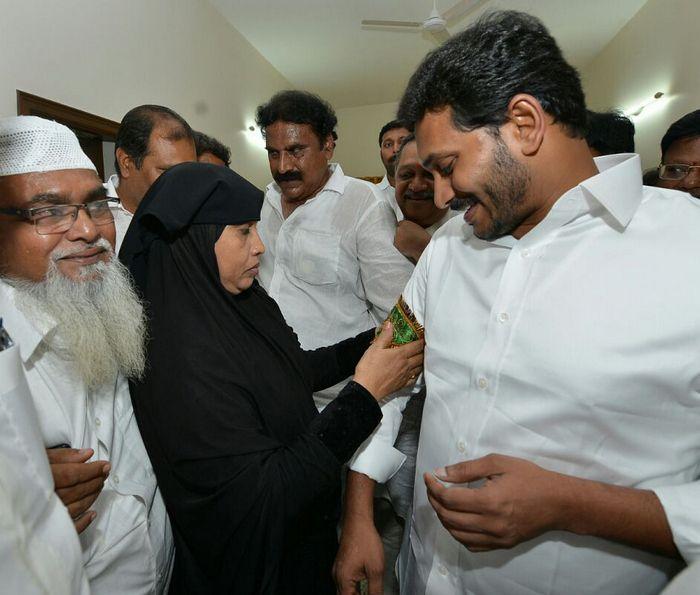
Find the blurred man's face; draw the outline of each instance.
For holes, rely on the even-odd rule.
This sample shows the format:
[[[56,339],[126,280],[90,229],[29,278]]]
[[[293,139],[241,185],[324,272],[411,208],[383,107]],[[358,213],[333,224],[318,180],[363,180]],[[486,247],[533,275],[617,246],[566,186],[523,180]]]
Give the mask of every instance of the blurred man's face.
[[[0,276],[38,282],[45,278],[50,262],[54,262],[60,274],[67,278],[75,280],[85,278],[85,272],[94,269],[91,265],[111,260],[115,238],[114,223],[98,224],[81,208],[70,228],[63,232],[44,235],[38,234],[34,223],[10,215],[0,214]],[[105,191],[96,173],[90,170],[75,170],[34,173],[0,177],[0,207],[24,209],[74,204],[83,204],[105,199]]]
[[[266,127],[265,132],[266,148],[272,177],[281,189],[283,200],[292,203],[301,203],[316,195],[324,186],[329,176],[329,162],[333,155],[334,143],[331,135],[321,142],[310,125],[278,121]]]
[[[405,145],[400,154],[396,164],[395,193],[397,202],[406,220],[412,221],[425,229],[436,223],[444,216],[445,210],[437,207],[434,202],[433,181],[433,175],[421,166],[418,154],[416,141],[412,141]]]
[[[388,177],[392,179],[395,175],[395,159],[402,142],[404,138],[410,134],[406,128],[398,128],[387,131],[382,137],[380,148],[380,155]]]
[[[172,167],[184,162],[198,161],[193,138],[183,138],[172,140],[174,124],[166,119],[154,126],[149,139],[148,152],[143,161],[140,168],[137,168],[133,160],[119,149],[117,157],[120,165],[120,185],[128,185],[130,194],[138,204],[150,187],[163,173]]]
[[[700,166],[700,137],[696,137],[678,140],[672,143],[663,156],[662,165]],[[700,198],[700,168],[691,168],[685,176],[677,180],[659,179],[657,185],[660,187],[680,190],[689,193],[696,198]],[[671,168],[680,170],[681,168]]]

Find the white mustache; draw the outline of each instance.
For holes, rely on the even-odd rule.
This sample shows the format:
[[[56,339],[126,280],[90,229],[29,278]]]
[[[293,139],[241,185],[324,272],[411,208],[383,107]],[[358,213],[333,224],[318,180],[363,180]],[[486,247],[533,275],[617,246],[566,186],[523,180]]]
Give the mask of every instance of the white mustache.
[[[74,248],[60,249],[56,248],[50,255],[51,260],[55,262],[63,258],[77,254],[91,248],[101,248],[108,252],[112,251],[112,245],[104,238],[98,238],[95,242],[89,243],[83,243],[79,246]]]

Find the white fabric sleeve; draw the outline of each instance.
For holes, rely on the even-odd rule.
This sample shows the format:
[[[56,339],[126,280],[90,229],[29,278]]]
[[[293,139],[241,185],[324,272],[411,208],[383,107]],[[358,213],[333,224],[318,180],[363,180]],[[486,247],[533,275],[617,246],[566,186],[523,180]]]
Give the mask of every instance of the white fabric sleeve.
[[[670,526],[676,546],[687,564],[700,559],[700,480],[692,483],[662,487],[652,489],[660,500]]]
[[[349,462],[350,469],[368,476],[378,482],[385,483],[399,470],[406,457],[398,450],[394,446],[401,424],[404,410],[413,390],[412,388],[395,393],[388,402],[382,404],[382,419],[379,425],[358,449]],[[429,244],[415,269],[413,274],[402,294],[404,299],[419,323],[423,324],[424,301],[427,272],[427,265],[431,251],[431,244]],[[423,382],[422,374],[418,381]]]
[[[371,312],[378,322],[383,321],[396,303],[413,271],[413,265],[394,247],[394,239],[396,231],[396,217],[388,204],[375,195],[375,200],[358,222],[357,241],[358,258],[361,278],[367,300],[371,306]]]

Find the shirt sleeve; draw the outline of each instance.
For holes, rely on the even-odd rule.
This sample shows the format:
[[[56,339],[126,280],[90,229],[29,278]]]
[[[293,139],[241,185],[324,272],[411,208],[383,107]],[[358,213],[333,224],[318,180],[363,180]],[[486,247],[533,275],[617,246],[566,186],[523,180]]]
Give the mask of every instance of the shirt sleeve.
[[[386,402],[382,406],[382,422],[362,444],[350,460],[349,465],[351,470],[364,474],[378,482],[385,483],[399,470],[406,458],[399,450],[394,447],[403,416],[403,412],[408,402],[412,389],[396,393]],[[424,325],[424,307],[427,267],[432,251],[430,243],[424,252],[402,294],[405,302],[414,314],[418,322]],[[423,382],[422,375],[418,382]]]
[[[688,564],[700,559],[700,504],[700,480],[690,483],[681,485],[652,488],[659,499],[663,507],[673,535],[674,541],[680,553]]]
[[[357,247],[361,278],[366,298],[377,321],[384,321],[404,288],[412,273],[413,266],[394,246],[394,238],[396,231],[396,218],[389,205],[375,195],[373,203],[358,223]]]

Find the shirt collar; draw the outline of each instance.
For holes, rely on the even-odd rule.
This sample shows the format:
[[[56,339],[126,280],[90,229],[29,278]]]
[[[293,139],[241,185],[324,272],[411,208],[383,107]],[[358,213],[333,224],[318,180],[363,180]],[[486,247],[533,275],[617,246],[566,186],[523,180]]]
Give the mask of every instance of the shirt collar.
[[[599,170],[598,174],[581,182],[580,186],[585,196],[591,197],[610,213],[615,220],[623,227],[627,226],[642,201],[643,191],[641,162],[638,154],[619,154],[600,157],[594,159],[595,163]]]
[[[56,326],[56,322],[48,322],[40,329],[29,321],[19,310],[15,304],[16,290],[5,282],[0,281],[0,312],[2,312],[3,323],[8,332],[19,348],[21,359],[26,363],[34,354],[40,345],[54,330]]]
[[[387,175],[384,175],[383,179],[376,185],[382,190],[386,190],[390,185]]]

